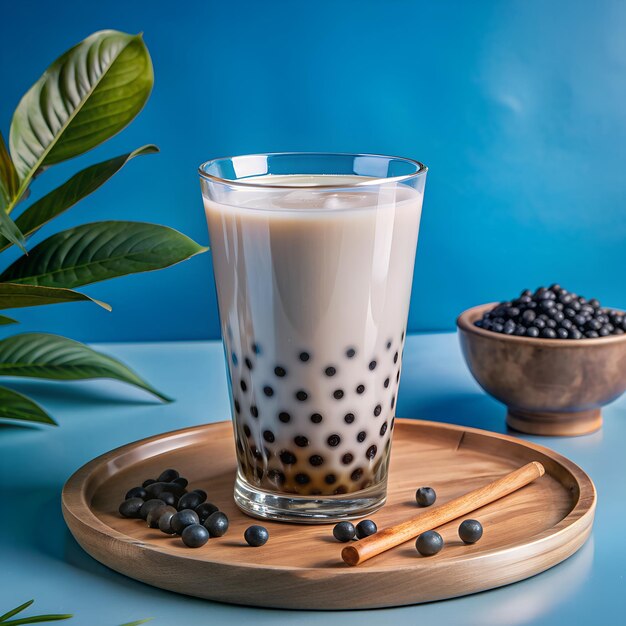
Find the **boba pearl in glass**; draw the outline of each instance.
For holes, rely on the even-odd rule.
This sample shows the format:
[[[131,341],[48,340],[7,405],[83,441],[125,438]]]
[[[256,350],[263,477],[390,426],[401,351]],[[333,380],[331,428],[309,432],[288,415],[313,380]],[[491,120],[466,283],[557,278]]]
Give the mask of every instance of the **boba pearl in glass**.
[[[278,153],[218,159],[202,164],[200,173],[229,379],[238,468],[234,497],[238,506],[251,516],[306,523],[327,522],[367,515],[384,504],[396,404],[426,172],[425,166],[413,160],[377,155]]]

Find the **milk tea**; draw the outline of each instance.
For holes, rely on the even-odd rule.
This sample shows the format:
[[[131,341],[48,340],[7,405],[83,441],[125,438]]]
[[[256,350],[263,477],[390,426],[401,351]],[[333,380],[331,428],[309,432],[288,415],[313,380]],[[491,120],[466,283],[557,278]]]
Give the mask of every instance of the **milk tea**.
[[[236,189],[236,203],[226,188],[220,197],[205,202],[224,345],[227,357],[240,477],[256,488],[307,496],[347,494],[377,484],[386,477],[397,396],[423,194],[408,186],[397,184],[374,186],[350,186],[365,179],[359,176],[270,176],[251,179],[262,188]]]

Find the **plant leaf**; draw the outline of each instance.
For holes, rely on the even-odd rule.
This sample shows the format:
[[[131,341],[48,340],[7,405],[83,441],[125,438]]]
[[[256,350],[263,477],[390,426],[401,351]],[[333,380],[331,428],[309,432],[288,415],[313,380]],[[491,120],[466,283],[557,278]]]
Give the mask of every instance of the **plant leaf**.
[[[55,421],[36,403],[29,398],[11,389],[0,386],[0,418],[42,423],[53,425],[57,425]]]
[[[107,140],[128,125],[147,101],[153,85],[153,70],[150,57],[141,35],[132,35],[112,30],[105,30],[94,33],[59,57],[23,97],[13,115],[10,132],[10,150],[23,188],[41,167],[49,166],[79,155]]]
[[[69,302],[86,301],[90,301],[95,303],[109,311],[111,310],[110,305],[90,297],[82,293],[74,291],[70,289],[60,288],[43,287],[34,285],[17,284],[8,282],[4,283],[0,283],[0,310],[35,306]]]
[[[24,235],[22,234],[20,230],[4,208],[0,208],[0,235],[12,243],[17,245],[25,252],[26,252]]]
[[[98,352],[83,344],[57,335],[38,333],[23,333],[0,340],[0,375],[8,376],[29,377],[56,380],[82,380],[96,378],[110,378],[139,387],[167,402],[172,400],[158,391],[129,368],[115,359]]]
[[[24,610],[30,606],[34,603],[34,599],[32,599],[0,616],[0,623],[14,616],[20,612]]]
[[[14,319],[7,316],[0,315],[0,325],[8,325],[12,324],[19,323],[18,321]]]
[[[63,615],[59,614],[51,614],[49,615],[42,615],[22,618],[15,620],[11,620],[6,622],[2,622],[3,626],[19,626],[29,624],[41,623],[48,622],[57,621],[69,619],[74,616],[70,614]]]
[[[120,626],[139,626],[148,622],[152,620],[154,618],[148,618],[144,619],[128,623],[126,623]]]
[[[89,284],[125,275],[159,269],[170,266],[207,250],[176,230],[164,226],[137,222],[107,221],[82,225],[53,235],[33,248],[28,255],[20,257],[0,275],[0,280],[15,283],[70,288]]]
[[[0,131],[0,195],[5,199],[5,206],[16,194],[19,187],[19,178],[13,162],[7,149],[2,133]]]
[[[128,161],[137,156],[159,152],[155,145],[147,145],[131,152],[88,167],[73,176],[63,184],[35,202],[16,219],[15,223],[24,235],[28,236],[96,190],[122,168]],[[0,251],[6,249],[11,243],[5,238],[0,238]]]

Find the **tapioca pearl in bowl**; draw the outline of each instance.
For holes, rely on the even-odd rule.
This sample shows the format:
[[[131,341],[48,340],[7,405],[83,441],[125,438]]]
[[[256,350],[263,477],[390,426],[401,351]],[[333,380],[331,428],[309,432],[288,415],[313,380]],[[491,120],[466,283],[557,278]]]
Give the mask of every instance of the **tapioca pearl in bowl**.
[[[322,422],[323,418],[323,416],[319,413],[312,413],[310,417],[310,421],[315,424],[318,424]]]
[[[282,378],[286,377],[287,375],[287,369],[281,365],[277,365],[274,369],[274,373],[277,377]]]
[[[341,400],[344,396],[344,391],[341,389],[338,389],[334,390],[332,395],[335,400]]]
[[[356,388],[356,393],[360,395],[361,395],[365,392],[366,388],[364,384],[359,384]]]
[[[316,454],[309,456],[309,462],[311,466],[315,467],[319,467],[323,465],[324,464],[324,460],[322,456],[317,454]]]
[[[301,351],[298,356],[299,360],[304,363],[308,362],[311,358],[310,352],[306,351]]]
[[[294,439],[294,443],[299,447],[306,447],[309,445],[309,441],[307,437],[302,435],[297,435]]]
[[[355,414],[351,412],[344,414],[344,422],[347,424],[352,424],[355,420]]]
[[[348,347],[350,348],[347,348],[345,354],[348,359],[351,359],[355,357],[356,353],[356,349],[352,347]]]
[[[378,404],[374,407],[373,414],[376,417],[380,416],[380,415],[382,411],[382,406],[379,404]]]
[[[366,431],[360,431],[357,435],[357,437],[356,438],[358,443],[360,443],[364,442],[367,437],[367,435]]]
[[[281,411],[280,413],[279,411],[278,417],[279,421],[283,423],[289,423],[291,420],[291,415],[289,412],[285,411]]]

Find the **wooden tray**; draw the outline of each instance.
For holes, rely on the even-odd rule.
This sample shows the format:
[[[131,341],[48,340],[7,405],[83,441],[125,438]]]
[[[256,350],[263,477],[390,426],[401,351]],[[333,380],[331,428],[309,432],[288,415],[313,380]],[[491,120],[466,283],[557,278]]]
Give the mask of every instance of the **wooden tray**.
[[[414,502],[415,488],[426,485],[436,488],[439,503],[463,494],[535,459],[544,464],[547,474],[534,483],[472,514],[484,524],[484,538],[474,546],[464,546],[457,536],[458,520],[440,528],[447,547],[435,557],[419,557],[412,541],[356,567],[349,567],[340,560],[341,544],[332,539],[332,526],[303,526],[266,522],[271,538],[263,548],[248,548],[243,540],[243,529],[255,522],[237,510],[232,497],[235,461],[231,423],[225,422],[177,431],[130,444],[101,456],[77,471],[64,486],[62,498],[64,518],[74,537],[89,554],[112,569],[149,584],[181,593],[232,603],[298,609],[349,609],[405,605],[464,595],[512,583],[544,571],[572,555],[586,540],[592,528],[596,498],[595,489],[589,477],[576,465],[551,450],[507,436],[469,428],[421,421],[396,420],[387,506],[371,516],[380,528],[407,518],[419,511]],[[231,523],[228,534],[198,549],[185,548],[181,540],[147,528],[145,522],[120,518],[117,508],[128,488],[158,474],[167,467],[176,467],[190,482],[190,487],[206,489],[210,499],[229,515]]]

